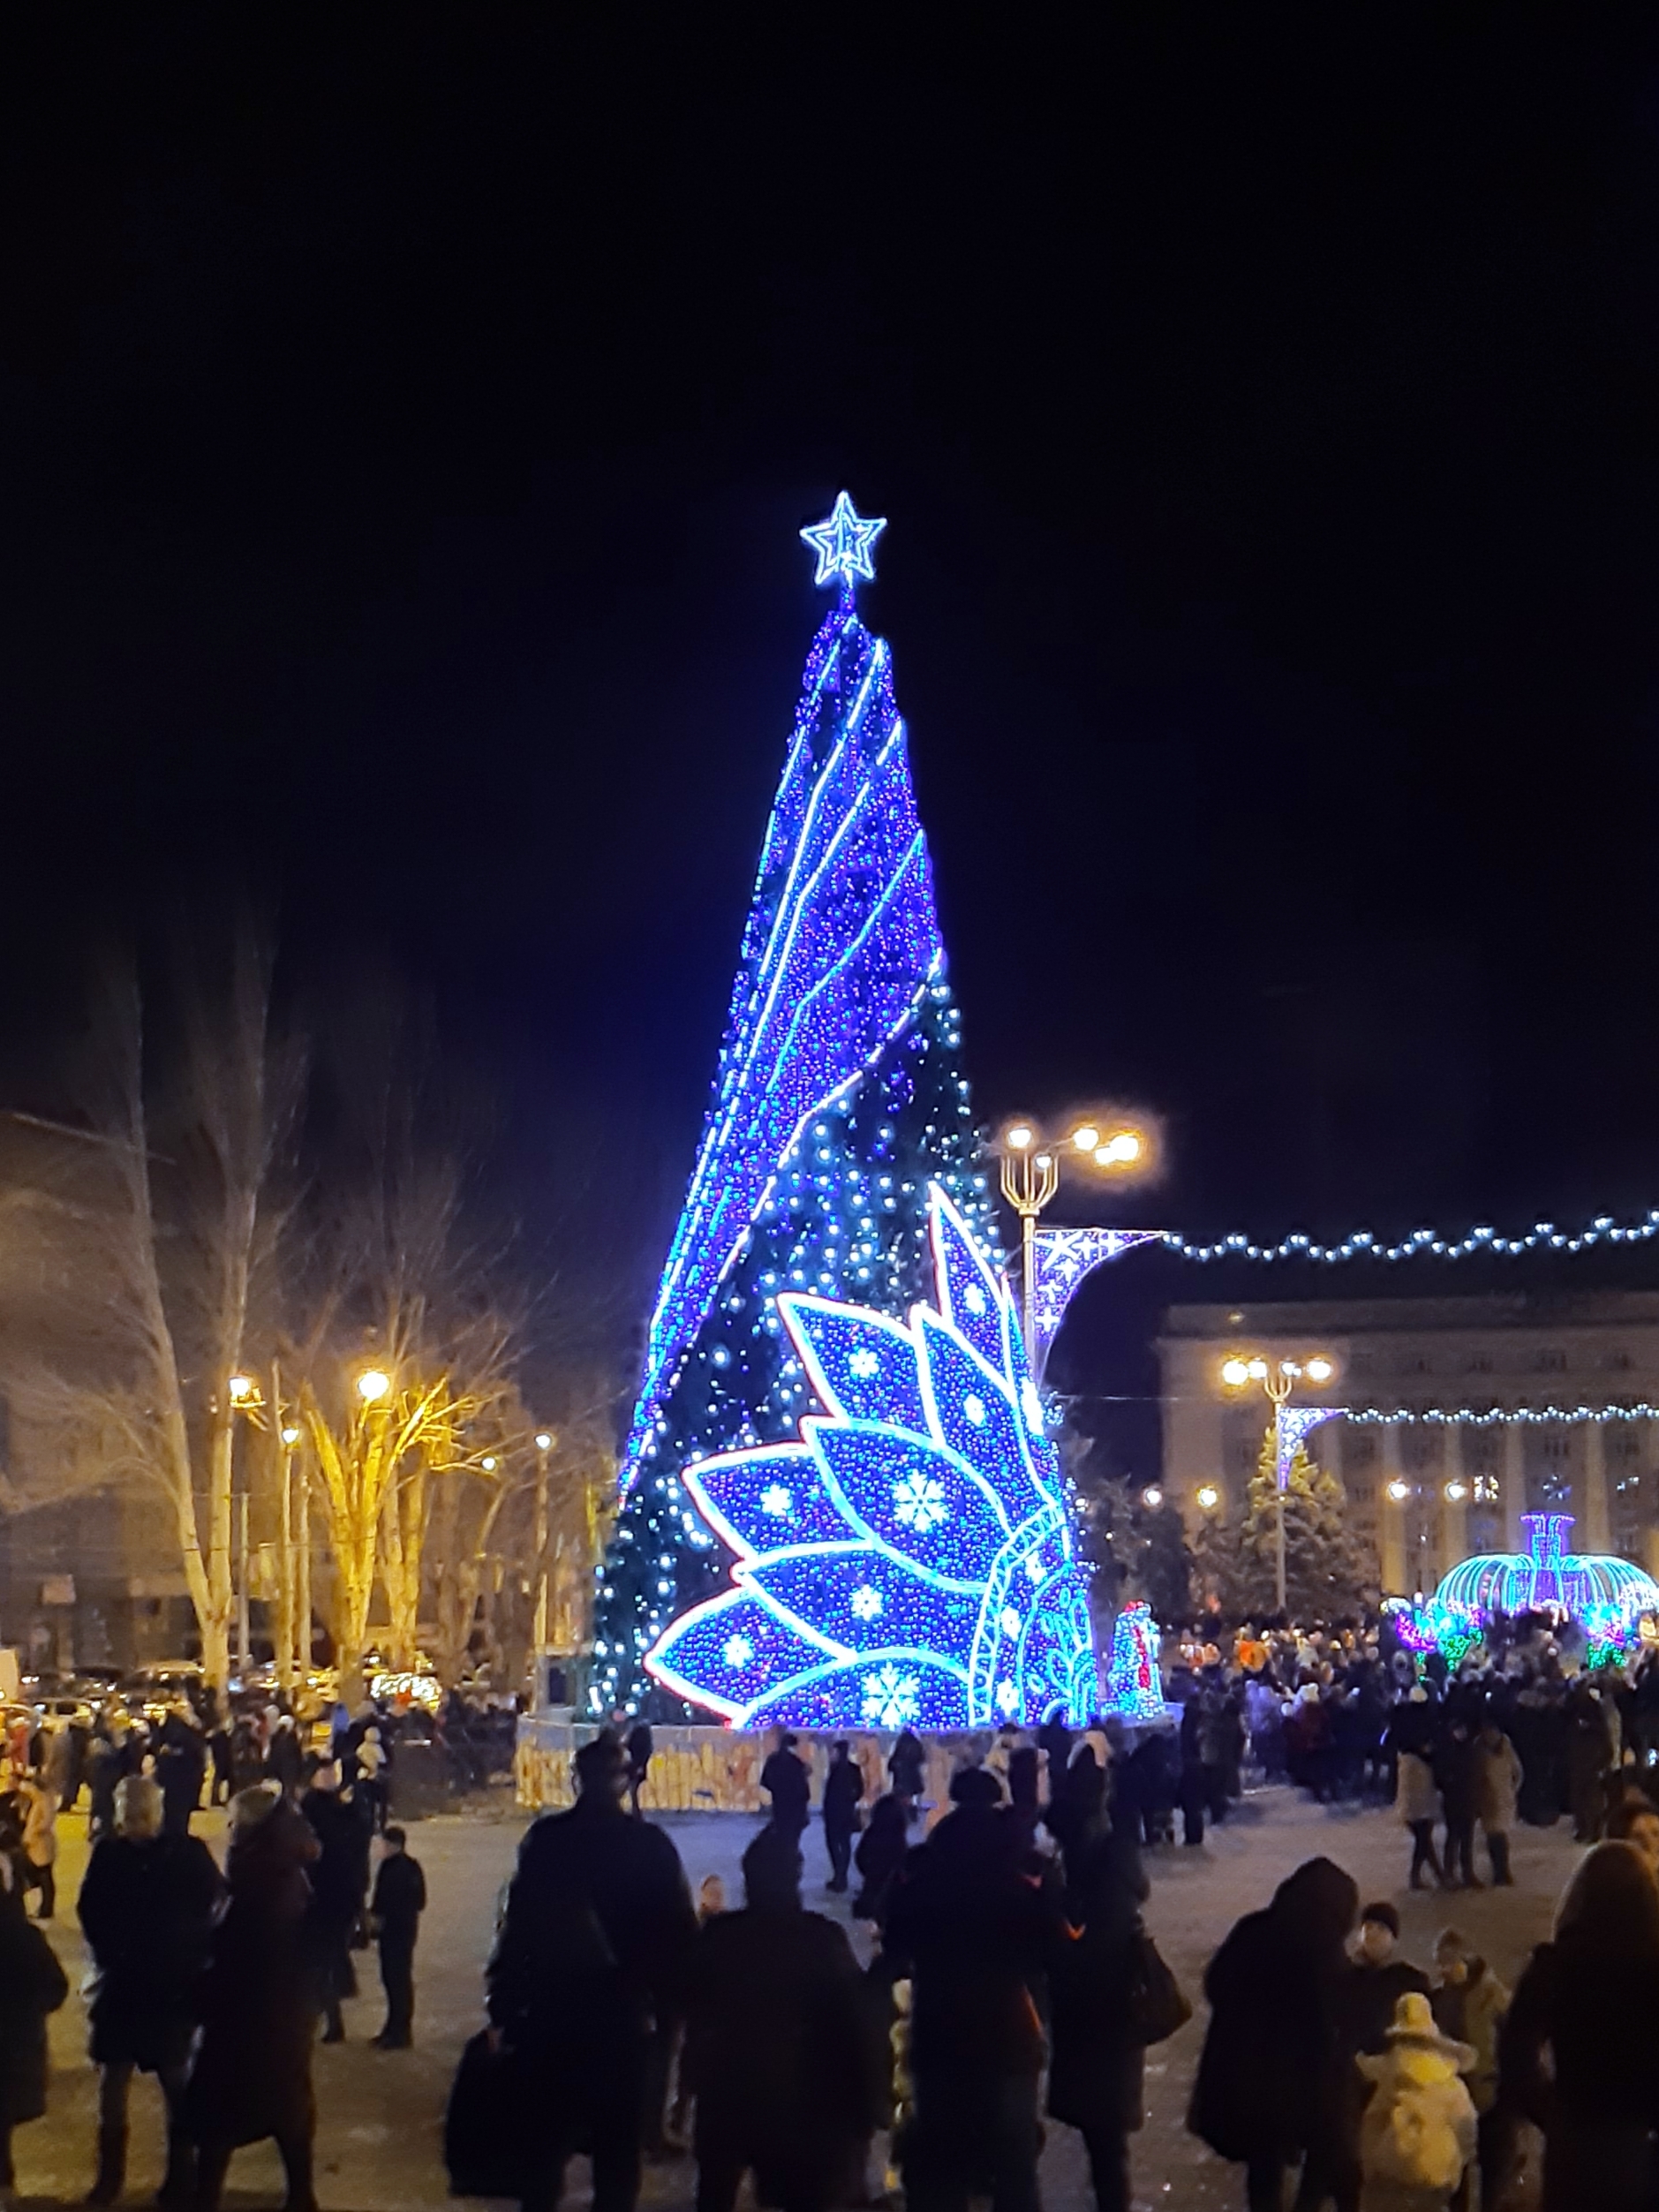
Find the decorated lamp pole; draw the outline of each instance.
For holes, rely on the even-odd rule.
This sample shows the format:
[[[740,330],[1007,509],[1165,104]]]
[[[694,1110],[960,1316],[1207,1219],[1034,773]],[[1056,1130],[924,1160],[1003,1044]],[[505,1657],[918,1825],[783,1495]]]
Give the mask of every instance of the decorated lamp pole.
[[[1335,1374],[1335,1363],[1321,1353],[1301,1363],[1286,1358],[1272,1363],[1263,1357],[1232,1358],[1224,1363],[1220,1376],[1229,1388],[1241,1388],[1255,1381],[1261,1385],[1272,1405],[1275,1475],[1275,1550],[1277,1611],[1282,1615],[1287,1611],[1287,1574],[1285,1498],[1296,1451],[1309,1430],[1340,1409],[1323,1407],[1291,1408],[1289,1402],[1296,1382],[1303,1377],[1318,1386],[1328,1383]]]
[[[1062,1152],[1079,1163],[1124,1174],[1135,1173],[1144,1166],[1148,1144],[1141,1131],[1126,1126],[1107,1136],[1091,1121],[1079,1122],[1059,1147],[1046,1144],[1034,1123],[1018,1119],[1004,1129],[999,1147],[1001,1194],[1021,1221],[1022,1325],[1028,1364],[1034,1377],[1040,1376],[1044,1351],[1053,1329],[1044,1331],[1038,1302],[1040,1264],[1037,1221],[1059,1190]],[[1071,1238],[1108,1239],[1108,1245],[1091,1249],[1090,1265],[1134,1242],[1158,1237],[1162,1232],[1080,1231],[1062,1233]],[[1086,1270],[1086,1266],[1076,1269],[1070,1288]]]

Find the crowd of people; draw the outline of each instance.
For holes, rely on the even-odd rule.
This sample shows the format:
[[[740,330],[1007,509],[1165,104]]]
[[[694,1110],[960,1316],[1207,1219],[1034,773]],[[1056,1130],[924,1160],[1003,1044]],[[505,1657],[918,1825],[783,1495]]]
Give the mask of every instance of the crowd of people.
[[[409,2048],[414,2019],[413,1959],[426,1886],[403,1828],[385,1817],[398,1716],[366,1701],[353,1713],[337,1706],[308,1746],[294,1712],[279,1703],[236,1714],[221,1729],[211,1702],[173,1709],[152,1726],[118,1710],[98,1721],[77,1761],[61,1720],[48,1721],[30,1748],[33,1763],[0,1799],[0,2196],[12,2188],[11,2131],[45,2109],[47,2017],[64,2002],[68,1987],[48,1942],[26,1913],[27,1895],[38,1892],[37,1921],[54,1916],[57,1814],[86,1786],[91,1850],[76,1906],[90,1960],[89,2055],[100,2078],[94,2176],[86,2202],[113,2205],[126,2182],[131,2084],[135,2072],[156,2078],[166,2111],[166,2161],[159,2203],[217,2212],[231,2155],[239,2145],[274,2137],[285,2167],[290,2212],[310,2212],[312,2192],[312,2044],[320,2019],[325,2042],[343,2039],[343,2002],[358,1992],[354,1953],[375,1944],[387,2005],[379,2048]],[[222,1740],[230,1834],[223,1868],[191,1825],[220,1769]]]
[[[1510,1882],[1512,1827],[1569,1814],[1587,1853],[1513,1994],[1453,1925],[1419,1965],[1401,1955],[1399,1914],[1326,1858],[1309,1860],[1226,1936],[1203,1976],[1208,2013],[1188,2125],[1220,2157],[1240,2164],[1249,2212],[1281,2208],[1293,2178],[1298,2212],[1495,2206],[1528,2122],[1543,2131],[1546,2212],[1659,2205],[1659,1807],[1649,1789],[1659,1737],[1659,1669],[1575,1676],[1535,1650],[1452,1670],[1338,1637],[1284,1635],[1173,1653],[1165,1716],[1140,1727],[1003,1729],[958,1763],[944,1806],[924,1804],[929,1748],[909,1730],[890,1748],[882,1787],[846,1742],[831,1745],[820,1788],[793,1736],[776,1737],[760,1775],[770,1813],[743,1854],[741,1906],[709,1880],[694,1901],[674,1842],[639,1810],[652,1755],[649,1727],[621,1718],[576,1755],[574,1808],[534,1821],[523,1842],[486,1974],[487,2026],[471,2080],[493,2078],[490,2159],[528,2212],[552,2212],[572,2155],[592,2158],[596,2212],[633,2212],[645,2157],[694,2155],[698,2212],[729,2212],[748,2174],[762,2203],[800,2212],[873,2201],[876,2140],[887,2138],[891,2182],[919,2212],[959,2212],[984,2195],[1001,2212],[1035,2212],[1045,2122],[1078,2131],[1100,2212],[1125,2212],[1147,2053],[1192,2014],[1143,1924],[1147,1855],[1230,1816],[1248,1770],[1324,1796],[1394,1797],[1409,1839],[1408,1883],[1478,1888],[1476,1831],[1492,1883]],[[93,2203],[114,2203],[125,2183],[132,2076],[154,2074],[168,2115],[162,2203],[215,2212],[237,2146],[274,2138],[288,2176],[288,2212],[312,2207],[313,2043],[340,2039],[362,1944],[378,1942],[388,2050],[410,2043],[424,1876],[385,1807],[392,1718],[363,1706],[309,1748],[282,1710],[236,1718],[224,1868],[190,1829],[215,1764],[201,1719],[101,1730],[76,1776],[52,1726],[0,1815],[0,2182],[9,2186],[11,2131],[44,2108],[46,2020],[68,1991],[26,1898],[53,1912],[34,1805],[87,1787],[93,1850],[76,1906],[92,1961],[89,2053],[100,2076]],[[816,1808],[826,1888],[867,1927],[873,1955],[861,1966],[843,1919],[807,1910],[802,1890]],[[462,2070],[449,2123],[457,2160],[470,2124]]]

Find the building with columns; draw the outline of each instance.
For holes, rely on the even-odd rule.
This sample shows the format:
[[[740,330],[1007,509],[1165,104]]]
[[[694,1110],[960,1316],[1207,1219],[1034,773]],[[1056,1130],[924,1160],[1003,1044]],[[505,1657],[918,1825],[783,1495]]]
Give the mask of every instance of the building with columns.
[[[1385,1596],[1430,1589],[1448,1567],[1470,1552],[1522,1550],[1521,1515],[1542,1509],[1572,1514],[1572,1549],[1620,1553],[1659,1575],[1659,1420],[1641,1409],[1659,1407],[1659,1292],[1547,1292],[1492,1296],[1379,1299],[1170,1307],[1159,1340],[1164,1490],[1193,1527],[1205,1511],[1237,1518],[1272,1412],[1259,1383],[1231,1388],[1221,1378],[1226,1362],[1331,1359],[1335,1371],[1322,1388],[1299,1379],[1293,1402],[1345,1409],[1310,1433],[1308,1449],[1341,1478],[1357,1525],[1371,1545]]]

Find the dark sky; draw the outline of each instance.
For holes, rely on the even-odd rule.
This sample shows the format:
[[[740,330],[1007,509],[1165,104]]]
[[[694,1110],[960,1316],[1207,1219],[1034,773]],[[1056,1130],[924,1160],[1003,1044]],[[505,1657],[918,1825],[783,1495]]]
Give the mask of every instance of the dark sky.
[[[576,1222],[645,1292],[692,1152],[753,864],[819,600],[796,534],[842,487],[889,523],[866,617],[891,639],[979,1102],[988,1114],[1121,1095],[1166,1117],[1170,1175],[1146,1207],[1192,1232],[1512,1222],[1659,1205],[1654,955],[1659,476],[1659,56],[1642,11],[1130,11],[1085,33],[1083,14],[932,12],[912,44],[890,10],[821,19],[628,11],[613,44],[576,42],[554,11],[361,10],[261,43],[212,11],[8,26],[0,98],[0,711],[7,739],[0,1046],[16,1065],[63,1021],[87,941],[241,889],[279,914],[290,978],[304,991],[363,959],[389,962],[434,1000],[446,1051],[501,1102],[499,1168],[538,1234]]]

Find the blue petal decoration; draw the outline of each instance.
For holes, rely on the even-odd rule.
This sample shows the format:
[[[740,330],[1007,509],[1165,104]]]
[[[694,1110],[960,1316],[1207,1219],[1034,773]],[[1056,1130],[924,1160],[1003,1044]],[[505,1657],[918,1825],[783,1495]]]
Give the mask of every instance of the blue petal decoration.
[[[810,1420],[803,1425],[826,1472],[832,1494],[839,1493],[850,1514],[871,1536],[927,1574],[971,1585],[983,1584],[1007,1532],[1004,1521],[972,1471],[933,1445],[901,1431]]]
[[[779,1308],[818,1396],[838,1418],[898,1425],[926,1437],[928,1428],[915,1341],[903,1325],[880,1314],[807,1295],[791,1295],[779,1298]]]
[[[781,1725],[821,1730],[874,1729],[889,1734],[907,1726],[924,1731],[959,1730],[969,1725],[963,1679],[925,1654],[901,1650],[867,1656],[853,1665],[826,1667],[780,1687],[748,1710],[747,1725]]]
[[[999,1488],[1016,1521],[1049,1501],[1029,1474],[1025,1426],[1017,1416],[1002,1378],[972,1353],[961,1338],[935,1316],[922,1310],[916,1317],[917,1332],[923,1342],[924,1387],[934,1431],[951,1452],[987,1474]]]
[[[825,1482],[819,1464],[811,1451],[798,1444],[740,1453],[724,1454],[687,1466],[682,1478],[705,1521],[743,1559],[784,1546],[805,1543],[843,1544],[861,1536]]]
[[[1099,1703],[1084,1571],[1076,1561],[1060,1469],[1024,1359],[1011,1296],[981,1261],[942,1189],[929,1193],[939,1306],[914,1308],[908,1328],[869,1310],[810,1296],[780,1296],[778,1309],[826,1413],[803,1421],[801,1442],[725,1454],[686,1469],[682,1479],[707,1521],[737,1553],[734,1589],[678,1619],[645,1658],[650,1671],[671,1688],[747,1725],[777,1721],[810,1728],[987,1727],[1007,1718],[1031,1725],[1057,1710],[1082,1723]]]
[[[969,1347],[994,1369],[1001,1372],[1006,1360],[1001,1314],[1004,1302],[998,1280],[957,1217],[947,1208],[932,1210],[931,1227],[942,1315]]]
[[[650,1655],[652,1672],[667,1685],[713,1707],[730,1720],[740,1721],[757,1698],[773,1693],[780,1683],[851,1656],[824,1640],[803,1634],[800,1624],[783,1619],[755,1593],[742,1587],[687,1612],[674,1623]]]
[[[838,1551],[811,1548],[773,1553],[740,1569],[740,1583],[760,1589],[783,1613],[816,1623],[822,1632],[860,1652],[897,1646],[933,1652],[965,1667],[969,1659],[980,1610],[977,1590],[941,1588],[876,1546],[853,1546]]]

